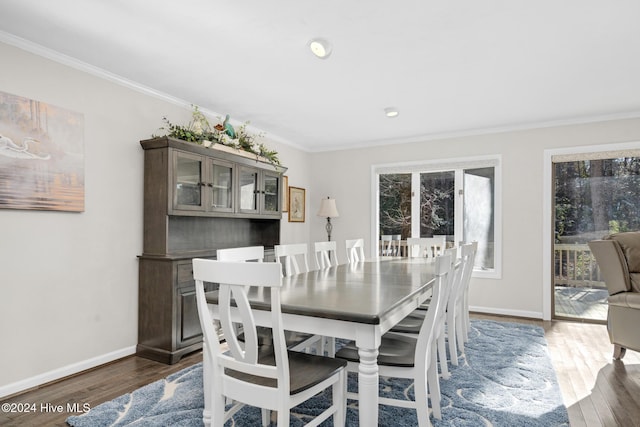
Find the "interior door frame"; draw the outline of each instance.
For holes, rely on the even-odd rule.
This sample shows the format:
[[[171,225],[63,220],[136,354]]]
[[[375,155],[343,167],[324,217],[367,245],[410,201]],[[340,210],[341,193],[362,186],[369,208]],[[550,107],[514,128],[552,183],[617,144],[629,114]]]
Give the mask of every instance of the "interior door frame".
[[[542,291],[543,313],[543,320],[552,320],[553,316],[553,299],[554,295],[553,288],[553,272],[552,267],[553,263],[554,229],[554,219],[553,204],[554,190],[552,176],[553,178],[553,156],[573,154],[585,154],[594,153],[611,152],[612,157],[615,157],[615,152],[640,149],[640,141],[633,142],[580,146],[544,150],[543,194],[542,253],[543,282]]]

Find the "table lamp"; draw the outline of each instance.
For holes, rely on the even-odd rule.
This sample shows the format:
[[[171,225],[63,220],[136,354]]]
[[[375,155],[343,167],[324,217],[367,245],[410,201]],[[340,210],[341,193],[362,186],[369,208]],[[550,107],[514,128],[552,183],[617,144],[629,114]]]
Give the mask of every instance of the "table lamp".
[[[318,216],[327,218],[326,230],[328,235],[328,241],[330,241],[332,229],[331,218],[340,217],[336,207],[335,199],[328,198],[322,199],[320,208],[317,214]]]

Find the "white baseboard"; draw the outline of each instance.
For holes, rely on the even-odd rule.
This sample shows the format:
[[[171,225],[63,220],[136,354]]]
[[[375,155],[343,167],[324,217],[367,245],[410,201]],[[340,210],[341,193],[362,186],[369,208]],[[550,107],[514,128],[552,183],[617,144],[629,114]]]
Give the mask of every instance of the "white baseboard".
[[[539,319],[543,320],[543,316],[542,312],[536,312],[515,310],[485,307],[470,306],[469,308],[470,312],[475,312],[479,313],[510,316],[526,318]]]
[[[0,387],[0,398],[14,394],[53,381],[99,366],[136,353],[136,346],[131,346],[109,353],[69,365],[13,383],[6,385]]]

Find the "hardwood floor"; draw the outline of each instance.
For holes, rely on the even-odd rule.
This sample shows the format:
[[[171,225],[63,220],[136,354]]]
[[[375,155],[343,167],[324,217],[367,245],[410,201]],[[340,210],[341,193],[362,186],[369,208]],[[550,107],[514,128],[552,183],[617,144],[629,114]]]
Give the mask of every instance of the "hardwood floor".
[[[560,321],[546,322],[537,320],[475,314],[471,317],[477,318],[533,324],[544,328],[552,360],[569,414],[571,426],[605,427],[622,426],[640,426],[640,353],[628,351],[623,361],[612,361],[612,348],[604,325]],[[0,426],[66,426],[65,419],[75,413],[67,411],[76,404],[81,410],[84,404],[93,407],[201,361],[201,353],[195,353],[188,356],[175,365],[170,366],[133,356],[100,367],[6,399],[0,403],[31,404],[32,412],[15,413],[0,411]]]
[[[70,416],[82,413],[74,410],[73,405],[77,404],[81,409],[85,403],[91,408],[148,384],[194,364],[202,361],[201,351],[187,356],[174,365],[168,365],[135,356],[131,356],[38,388],[8,398],[0,403],[10,403],[36,405],[30,407],[28,412],[12,412],[8,413],[3,409],[0,413],[0,427],[13,426],[17,427],[30,426],[38,427],[51,426],[68,426],[65,420]],[[58,410],[58,405],[62,405],[62,409]],[[73,406],[68,409],[67,404]]]
[[[511,321],[538,325],[543,327],[553,365],[555,369],[565,404],[568,410],[571,427],[589,427],[640,426],[640,353],[628,351],[622,362],[612,360],[613,347],[610,343],[606,329],[606,325],[564,321],[545,322],[538,320],[481,315],[475,314],[472,318],[483,318],[502,321]]]

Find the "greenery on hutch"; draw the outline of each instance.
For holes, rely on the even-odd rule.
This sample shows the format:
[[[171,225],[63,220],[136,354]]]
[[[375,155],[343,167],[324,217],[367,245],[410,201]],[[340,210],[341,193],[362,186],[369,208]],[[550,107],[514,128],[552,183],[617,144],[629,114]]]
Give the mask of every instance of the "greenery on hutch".
[[[254,135],[247,132],[246,128],[249,122],[246,122],[239,126],[236,131],[229,122],[229,115],[227,115],[223,121],[212,127],[205,115],[199,110],[198,106],[193,106],[192,118],[189,124],[185,126],[173,124],[165,116],[162,119],[165,125],[158,130],[166,132],[163,136],[167,136],[208,147],[219,144],[256,155],[257,159],[261,157],[265,159],[270,163],[276,165],[280,165],[277,151],[271,149],[256,140],[264,135],[262,134]],[[159,135],[153,135],[154,138]]]

